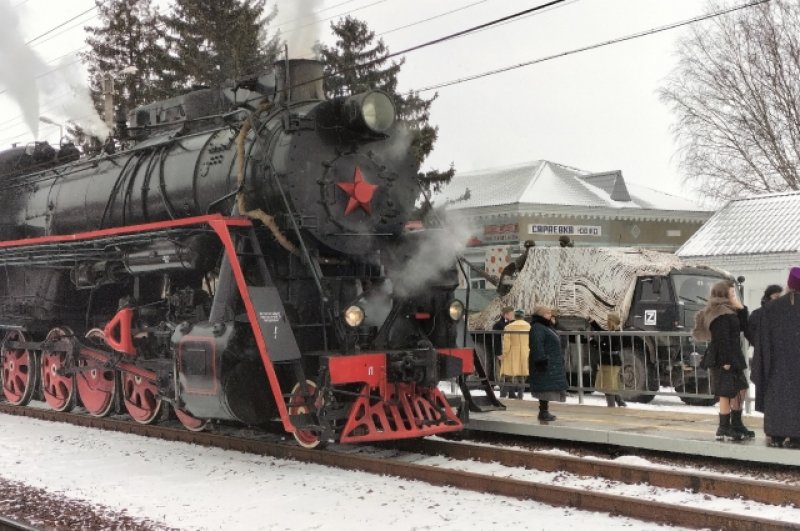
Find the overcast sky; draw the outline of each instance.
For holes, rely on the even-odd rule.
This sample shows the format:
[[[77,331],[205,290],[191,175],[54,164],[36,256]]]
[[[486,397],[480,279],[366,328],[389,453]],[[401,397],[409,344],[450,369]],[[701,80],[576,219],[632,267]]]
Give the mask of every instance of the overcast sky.
[[[658,100],[657,90],[675,63],[674,51],[677,40],[688,31],[682,28],[441,89],[432,110],[432,122],[439,126],[439,140],[426,165],[445,169],[452,161],[458,170],[465,171],[544,159],[590,171],[622,170],[628,180],[670,192],[690,194],[682,185],[670,127],[673,120],[667,108]],[[705,0],[572,0],[552,9],[491,29],[408,54],[400,78],[401,89],[415,89],[577,48],[697,16],[705,10]],[[302,2],[318,11],[321,40],[330,44],[329,17],[349,13],[364,20],[383,38],[393,52],[537,5],[545,0],[280,0],[277,25],[287,38],[312,21],[296,19],[296,2]],[[94,6],[93,0],[0,0],[10,4],[19,16],[22,34],[27,41]],[[47,63],[84,46],[84,25],[97,22],[93,11],[34,43],[34,49]],[[0,95],[0,146],[33,139],[16,106],[6,95]],[[41,115],[57,114],[57,99],[71,97],[67,91],[43,97]],[[41,123],[39,138],[56,142],[58,127]],[[415,23],[462,7],[466,9],[422,23]]]

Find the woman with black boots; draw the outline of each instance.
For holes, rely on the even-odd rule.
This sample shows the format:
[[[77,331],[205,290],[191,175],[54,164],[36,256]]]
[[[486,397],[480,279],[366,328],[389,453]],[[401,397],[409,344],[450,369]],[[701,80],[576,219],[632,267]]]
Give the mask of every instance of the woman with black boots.
[[[561,341],[555,330],[555,321],[552,308],[542,305],[535,305],[530,336],[529,370],[531,395],[539,400],[539,408],[538,421],[553,421],[557,418],[549,412],[549,401],[565,402],[567,385],[563,358]]]
[[[711,374],[712,391],[719,399],[719,425],[716,435],[717,440],[731,439],[736,441],[754,437],[754,432],[746,428],[742,422],[742,410],[749,385],[744,373],[747,363],[741,347],[741,333],[747,331],[748,311],[737,298],[733,281],[721,281],[713,285],[706,307],[697,313],[695,321],[694,338],[699,341],[710,341],[704,361]]]

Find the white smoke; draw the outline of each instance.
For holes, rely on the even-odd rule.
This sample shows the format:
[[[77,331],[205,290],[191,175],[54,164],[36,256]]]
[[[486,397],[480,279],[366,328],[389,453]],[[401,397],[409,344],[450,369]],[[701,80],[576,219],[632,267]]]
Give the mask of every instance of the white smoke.
[[[36,89],[36,75],[45,72],[45,66],[37,54],[27,46],[19,28],[18,16],[8,0],[0,0],[0,84],[7,92],[20,106],[24,119],[34,136],[38,135],[39,103],[39,95]]]
[[[316,55],[315,46],[320,39],[322,29],[320,20],[316,12],[323,6],[323,0],[283,0],[280,4],[280,8],[286,15],[287,23],[283,32],[286,38],[290,58],[307,58]]]
[[[55,66],[46,64],[33,49],[28,46],[20,30],[18,17],[9,0],[0,0],[0,90],[5,89],[20,107],[26,124],[35,138],[38,134],[40,113],[40,98],[53,97],[53,105],[47,104],[53,111],[48,110],[48,114],[62,121],[71,121],[92,134],[104,139],[110,133],[95,111],[88,88],[83,80],[83,69],[77,64],[69,65],[70,59],[63,60],[61,64]],[[66,85],[71,91],[65,99],[62,94]]]
[[[451,215],[444,219],[444,224],[442,228],[437,230],[426,230],[423,234],[418,246],[414,253],[398,271],[389,272],[396,294],[403,296],[413,295],[422,291],[434,280],[448,270],[456,266],[457,257],[462,255],[470,238],[474,233],[474,228],[465,220],[458,216]]]
[[[54,102],[53,111],[47,111],[79,126],[88,134],[103,140],[110,134],[110,130],[98,114],[94,106],[89,89],[85,82],[85,72],[80,63],[71,64],[70,59],[66,58],[56,66],[57,70],[50,76],[43,78],[40,84],[40,88],[45,95],[50,96],[62,91],[65,86],[69,89],[69,97],[61,98]]]

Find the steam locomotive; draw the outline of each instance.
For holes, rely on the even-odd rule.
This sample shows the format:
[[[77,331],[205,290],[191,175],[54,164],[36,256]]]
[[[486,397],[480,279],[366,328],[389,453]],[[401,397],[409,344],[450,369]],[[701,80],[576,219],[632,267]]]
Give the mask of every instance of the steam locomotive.
[[[455,262],[420,279],[409,266],[436,230],[406,231],[419,191],[416,164],[409,150],[409,134],[396,122],[393,101],[379,90],[326,101],[321,88],[322,65],[311,60],[277,62],[273,73],[228,87],[201,90],[134,109],[122,131],[125,147],[113,153],[78,158],[72,146],[29,145],[0,153],[0,318],[3,397],[12,404],[25,406],[39,394],[52,409],[66,411],[80,403],[90,415],[103,416],[122,408],[138,423],[152,423],[166,417],[167,404],[186,428],[201,431],[210,421],[235,421],[255,426],[277,421],[304,446],[314,447],[325,441],[360,442],[423,436],[462,429],[458,410],[438,388],[438,382],[473,372],[473,350],[458,347],[458,330],[464,326],[464,305],[452,297],[458,282]]]

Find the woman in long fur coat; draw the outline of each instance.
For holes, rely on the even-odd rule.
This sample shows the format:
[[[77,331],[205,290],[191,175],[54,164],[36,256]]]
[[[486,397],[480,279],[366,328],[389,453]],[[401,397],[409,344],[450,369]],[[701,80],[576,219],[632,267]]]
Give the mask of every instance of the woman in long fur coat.
[[[733,281],[720,281],[712,286],[710,297],[705,308],[697,313],[693,333],[694,338],[699,341],[710,341],[706,358],[712,360],[709,369],[711,373],[712,390],[719,399],[719,425],[716,435],[717,440],[729,439],[736,440],[754,437],[754,432],[746,428],[742,422],[742,410],[749,385],[744,373],[748,365],[741,346],[741,333],[747,331],[748,309],[739,301]]]

